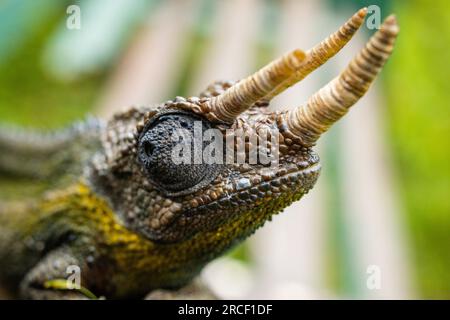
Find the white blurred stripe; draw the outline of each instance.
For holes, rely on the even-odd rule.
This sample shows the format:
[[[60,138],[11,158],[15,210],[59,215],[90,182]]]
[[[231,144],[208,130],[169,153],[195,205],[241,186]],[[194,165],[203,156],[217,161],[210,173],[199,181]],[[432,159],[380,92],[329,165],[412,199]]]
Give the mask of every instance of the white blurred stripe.
[[[305,51],[312,47],[322,40],[327,36],[331,29],[324,27],[320,20],[324,5],[322,0],[315,1],[299,0],[284,0],[281,6],[282,16],[280,20],[281,25],[278,42],[277,55],[280,55],[297,48]],[[274,99],[271,105],[272,108],[281,109],[286,109],[295,107],[304,103],[309,97],[313,93],[320,87],[321,79],[323,79],[323,69],[318,69],[309,75],[299,83],[293,86]],[[325,29],[325,35],[321,30]]]
[[[324,197],[323,179],[319,179],[319,181],[312,191],[301,200],[293,204],[256,233],[251,242],[256,262],[258,283],[251,298],[282,298],[299,299],[322,298],[326,297],[321,289],[325,286],[324,275],[326,271],[324,266],[325,244],[325,211],[323,207]],[[321,4],[317,1],[301,1],[291,0],[283,2],[280,33],[281,41],[277,51],[281,54],[289,50],[307,45],[313,45],[318,39],[315,34],[315,19],[321,10]],[[301,104],[306,98],[308,93],[312,92],[320,86],[316,75],[312,75],[308,80],[290,89],[276,99],[279,106],[292,108]]]
[[[210,47],[205,55],[199,70],[193,80],[189,91],[192,95],[196,95],[207,87],[211,83],[218,80],[238,80],[246,76],[253,71],[253,64],[255,54],[254,47],[254,42],[260,17],[260,1],[256,0],[228,0],[224,1],[217,1],[217,20],[215,24],[213,32],[214,36]]]
[[[385,135],[387,131],[383,123],[383,106],[385,102],[382,97],[380,88],[375,84],[363,99],[354,107],[346,118],[345,124],[342,128],[342,147],[341,154],[343,166],[342,171],[344,193],[344,208],[345,220],[350,222],[348,227],[350,240],[353,244],[357,274],[354,275],[363,298],[403,299],[410,298],[413,294],[410,281],[409,261],[406,243],[406,237],[400,207],[395,199],[399,199],[391,169],[391,160]],[[371,265],[379,266],[381,273],[381,290],[368,290],[366,283],[368,277],[367,268]],[[364,43],[359,36],[356,41],[358,49],[363,47]],[[350,59],[341,60],[342,69]]]
[[[183,50],[186,36],[190,31],[190,17],[195,16],[193,13],[197,8],[192,0],[179,2],[175,1],[164,1],[157,9],[158,11],[138,34],[122,58],[107,85],[97,107],[98,113],[102,116],[108,116],[118,111],[123,110],[134,104],[140,105],[145,104],[161,103],[168,99],[174,85],[174,81],[181,67]]]
[[[106,0],[88,1],[79,1],[81,28],[73,30],[67,29],[66,22],[72,15],[67,14],[60,26],[50,40],[45,50],[43,59],[47,70],[55,77],[61,80],[70,80],[78,78],[83,75],[97,72],[110,65],[120,50],[123,39],[126,39],[139,23],[147,14],[153,3],[152,1],[136,0]]]

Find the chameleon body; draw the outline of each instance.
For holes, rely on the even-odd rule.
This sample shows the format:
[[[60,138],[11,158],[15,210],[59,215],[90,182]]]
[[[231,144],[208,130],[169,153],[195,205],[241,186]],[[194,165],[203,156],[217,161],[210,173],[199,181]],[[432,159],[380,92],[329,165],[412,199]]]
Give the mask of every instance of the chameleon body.
[[[162,289],[175,290],[191,283],[207,263],[242,241],[291,203],[298,200],[314,186],[320,171],[319,159],[312,149],[319,136],[364,94],[390,54],[397,31],[395,17],[388,18],[382,28],[342,74],[310,99],[306,105],[291,111],[273,112],[267,108],[270,98],[301,79],[334,55],[351,37],[362,23],[367,10],[361,9],[339,31],[307,53],[296,50],[273,62],[250,77],[236,83],[220,82],[213,84],[197,97],[175,99],[154,107],[133,107],[104,123],[99,120],[92,120],[57,135],[13,134],[8,130],[0,131],[0,168],[10,176],[49,181],[48,190],[32,201],[3,201],[0,206],[0,282],[13,293],[25,298],[86,298],[82,290],[67,290],[59,285],[72,265],[81,269],[81,287],[98,296],[109,298],[139,298]],[[175,164],[170,157],[175,145],[169,138],[174,130],[183,129],[191,136],[196,124],[201,123],[203,130],[213,128],[226,135],[228,130],[240,130],[248,136],[259,137],[268,132],[277,132],[278,165],[273,167],[266,163],[207,163]],[[244,138],[244,153],[251,149],[253,141]]]

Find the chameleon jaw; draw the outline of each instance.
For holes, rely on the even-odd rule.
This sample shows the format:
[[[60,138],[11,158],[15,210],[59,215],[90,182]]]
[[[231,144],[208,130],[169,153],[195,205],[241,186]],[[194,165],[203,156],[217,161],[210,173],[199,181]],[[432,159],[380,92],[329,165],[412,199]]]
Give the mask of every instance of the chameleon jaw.
[[[281,211],[291,203],[299,199],[313,187],[319,176],[321,167],[317,157],[312,157],[309,161],[291,159],[288,165],[281,165],[279,170],[269,171],[264,168],[257,172],[239,175],[239,178],[233,178],[231,174],[224,180],[228,182],[223,187],[223,193],[215,200],[200,204],[194,199],[190,201],[187,207],[180,210],[169,223],[160,226],[156,229],[147,230],[146,235],[153,241],[160,243],[176,243],[186,241],[199,234],[207,232],[220,232],[227,229],[230,225],[241,224],[239,228],[253,231],[267,220],[271,214]],[[252,215],[243,220],[242,216],[251,212]]]

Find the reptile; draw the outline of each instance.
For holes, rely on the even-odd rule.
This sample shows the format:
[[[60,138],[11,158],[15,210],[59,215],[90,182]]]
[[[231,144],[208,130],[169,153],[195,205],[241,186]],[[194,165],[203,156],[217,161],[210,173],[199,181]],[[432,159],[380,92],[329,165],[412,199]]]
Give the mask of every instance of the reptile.
[[[361,50],[341,73],[300,106],[282,111],[269,109],[270,101],[322,65],[343,48],[364,22],[368,10],[364,8],[356,13],[334,33],[308,51],[296,50],[287,53],[248,77],[236,82],[215,82],[197,97],[179,97],[155,106],[135,106],[116,114],[108,121],[90,119],[57,133],[20,132],[10,127],[0,129],[0,171],[10,177],[45,182],[46,189],[31,199],[4,199],[0,205],[0,283],[14,296],[30,299],[81,299],[89,297],[104,297],[108,299],[141,298],[149,293],[153,298],[182,297],[198,294],[208,295],[203,287],[197,290],[196,279],[204,266],[246,239],[267,221],[304,195],[314,186],[320,171],[319,156],[312,150],[318,139],[364,95],[391,54],[399,30],[395,16],[389,16]],[[192,146],[198,123],[204,135],[211,128],[223,134],[209,142],[220,150],[223,141],[231,141],[231,148],[244,158],[255,145],[254,137],[271,136],[260,148],[267,150],[278,149],[277,163],[219,161],[211,163],[206,161],[177,163],[172,157],[181,140],[172,139],[172,133],[184,130],[184,145]],[[80,286],[73,289],[64,283],[71,265],[80,269]],[[191,160],[204,151],[205,142],[190,155]],[[238,131],[245,133],[244,138],[234,137],[228,133]]]

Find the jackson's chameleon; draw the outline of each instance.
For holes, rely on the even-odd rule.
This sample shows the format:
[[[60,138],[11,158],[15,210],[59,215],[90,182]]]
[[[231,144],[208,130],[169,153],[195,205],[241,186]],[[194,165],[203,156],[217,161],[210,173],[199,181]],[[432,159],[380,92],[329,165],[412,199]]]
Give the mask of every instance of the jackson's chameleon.
[[[56,134],[19,133],[6,127],[0,130],[0,168],[10,176],[45,181],[48,188],[39,198],[31,201],[2,201],[0,205],[0,278],[2,285],[13,293],[25,298],[83,298],[97,296],[109,298],[140,298],[151,292],[151,297],[183,297],[187,290],[182,287],[189,285],[207,263],[247,238],[273,216],[308,192],[317,180],[320,171],[319,158],[312,149],[319,137],[351,107],[367,90],[392,52],[398,29],[395,17],[390,16],[343,72],[301,106],[284,111],[271,111],[268,106],[272,98],[302,79],[333,56],[348,42],[364,21],[367,9],[361,9],[330,37],[308,51],[294,50],[275,60],[249,77],[237,82],[216,82],[197,97],[179,97],[154,107],[135,107],[115,115],[107,122],[91,119]],[[244,132],[248,138],[232,140],[232,146],[243,142],[245,156],[253,146],[255,137],[278,132],[276,143],[269,139],[261,148],[271,149],[276,146],[279,153],[278,166],[258,162],[232,163],[175,163],[171,156],[177,145],[170,135],[178,129],[193,136],[196,124],[201,124],[202,134],[213,127],[223,133],[222,138],[211,140],[213,144],[229,138],[229,130]],[[81,271],[81,288],[68,291],[64,280],[69,266],[78,266]],[[202,152],[194,149],[193,157]]]

